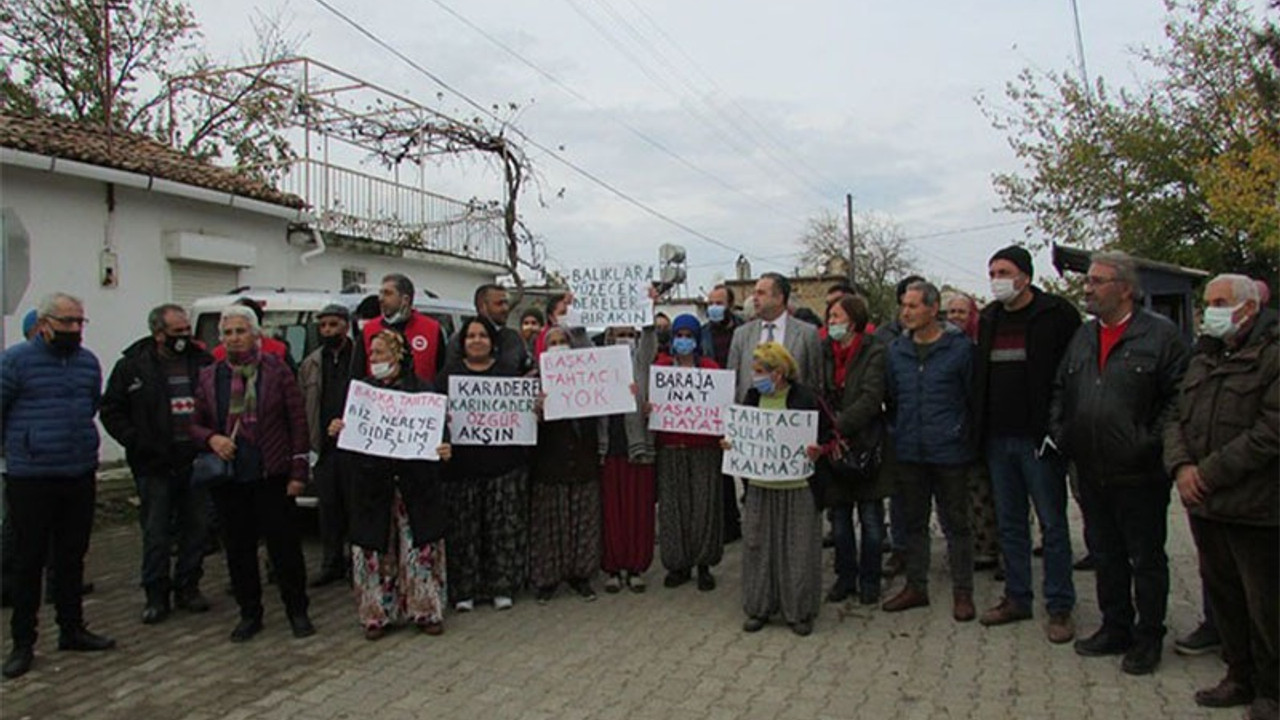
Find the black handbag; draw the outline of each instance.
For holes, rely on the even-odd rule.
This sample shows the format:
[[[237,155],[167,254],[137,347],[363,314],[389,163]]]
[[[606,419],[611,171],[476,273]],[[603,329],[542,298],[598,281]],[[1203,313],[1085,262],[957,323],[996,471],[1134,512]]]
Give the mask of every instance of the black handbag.
[[[832,425],[832,429],[836,439],[835,452],[828,453],[825,457],[835,479],[858,484],[874,483],[882,458],[881,443],[878,441],[869,448],[855,450],[840,433],[837,426],[837,420],[825,401],[819,400]]]
[[[235,478],[235,469],[233,463],[222,459],[216,453],[209,451],[202,451],[196,455],[192,465],[191,483],[195,485],[211,487],[229,482]]]

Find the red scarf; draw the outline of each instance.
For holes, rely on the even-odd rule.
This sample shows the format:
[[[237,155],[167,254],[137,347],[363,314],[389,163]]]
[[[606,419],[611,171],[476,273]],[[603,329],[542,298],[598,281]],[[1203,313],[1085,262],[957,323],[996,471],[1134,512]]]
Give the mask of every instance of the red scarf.
[[[832,348],[834,359],[834,381],[838,391],[843,391],[847,370],[858,353],[865,333],[856,333],[847,347],[841,343],[832,341]]]

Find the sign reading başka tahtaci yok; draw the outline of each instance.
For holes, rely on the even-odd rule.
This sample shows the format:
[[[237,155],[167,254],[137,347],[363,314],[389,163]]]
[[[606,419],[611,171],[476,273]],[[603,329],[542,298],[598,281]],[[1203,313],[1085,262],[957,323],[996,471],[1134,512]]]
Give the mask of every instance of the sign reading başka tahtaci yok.
[[[636,400],[631,388],[634,381],[630,348],[624,346],[549,351],[542,353],[539,360],[542,389],[545,394],[544,417],[549,420],[568,418],[602,416],[633,412],[637,409]]]

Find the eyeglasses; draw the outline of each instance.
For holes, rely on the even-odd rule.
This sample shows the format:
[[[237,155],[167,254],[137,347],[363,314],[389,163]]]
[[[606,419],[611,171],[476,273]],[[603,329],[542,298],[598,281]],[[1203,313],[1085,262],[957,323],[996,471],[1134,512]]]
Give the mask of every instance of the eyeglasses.
[[[48,316],[48,319],[65,325],[73,325],[77,324],[82,326],[89,324],[89,319],[81,316]]]
[[[1119,278],[1102,278],[1091,276],[1086,276],[1084,279],[1084,285],[1088,287],[1095,287],[1121,281]]]

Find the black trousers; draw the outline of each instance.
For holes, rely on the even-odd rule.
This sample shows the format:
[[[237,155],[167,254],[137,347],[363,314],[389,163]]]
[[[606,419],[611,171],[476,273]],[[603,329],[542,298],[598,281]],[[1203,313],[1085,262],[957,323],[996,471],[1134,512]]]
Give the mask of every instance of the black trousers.
[[[1168,481],[1155,481],[1145,484],[1103,485],[1094,478],[1080,477],[1080,500],[1087,544],[1096,561],[1096,592],[1104,627],[1117,634],[1143,641],[1159,641],[1164,637],[1170,582],[1166,546],[1168,505],[1170,501],[1171,485]]]
[[[257,551],[259,539],[264,539],[286,612],[291,616],[306,613],[309,601],[306,592],[306,573],[299,532],[296,523],[294,501],[286,494],[287,480],[283,478],[271,478],[259,482],[230,483],[215,487],[211,491],[223,528],[226,561],[234,593],[242,618],[262,618],[262,588]]]
[[[347,538],[347,505],[336,448],[325,448],[321,453],[314,470],[313,479],[318,507],[318,528],[323,547],[321,572],[345,572],[350,564],[350,555],[346,548]]]
[[[1202,579],[1206,587],[1223,647],[1223,656],[1228,666],[1227,677],[1252,687],[1258,696],[1276,699],[1280,674],[1280,599],[1280,528],[1252,526],[1208,520],[1192,515],[1191,526],[1198,552]]]
[[[64,580],[54,584],[57,625],[65,631],[75,630],[83,624],[80,584],[94,516],[96,481],[93,472],[76,477],[7,478],[5,488],[8,510],[6,525],[11,525],[13,546],[11,636],[16,646],[33,646],[37,637],[37,623],[41,597],[41,574],[47,560],[56,576]]]

